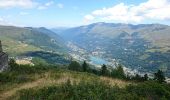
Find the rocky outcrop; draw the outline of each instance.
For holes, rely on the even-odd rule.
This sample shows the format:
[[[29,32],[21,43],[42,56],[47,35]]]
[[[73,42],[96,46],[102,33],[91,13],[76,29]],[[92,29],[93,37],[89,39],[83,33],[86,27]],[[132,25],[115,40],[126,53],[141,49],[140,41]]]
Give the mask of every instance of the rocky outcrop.
[[[7,54],[3,52],[1,42],[0,40],[0,72],[1,72],[7,69],[8,67],[8,55]]]

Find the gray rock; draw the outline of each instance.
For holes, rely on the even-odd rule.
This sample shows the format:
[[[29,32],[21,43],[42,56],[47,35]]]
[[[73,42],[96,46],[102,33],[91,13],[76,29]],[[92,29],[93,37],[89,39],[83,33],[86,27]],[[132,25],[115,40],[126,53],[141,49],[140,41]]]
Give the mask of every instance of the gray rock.
[[[1,42],[0,40],[0,72],[4,71],[4,70],[8,69],[8,55],[7,54],[3,52]]]

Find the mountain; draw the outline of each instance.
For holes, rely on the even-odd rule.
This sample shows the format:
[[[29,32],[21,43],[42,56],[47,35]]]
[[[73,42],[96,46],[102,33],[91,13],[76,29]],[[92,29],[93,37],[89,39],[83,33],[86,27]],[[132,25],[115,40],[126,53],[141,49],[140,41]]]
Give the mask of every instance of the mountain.
[[[72,28],[62,31],[61,36],[68,41],[70,41],[75,44],[79,47],[84,49],[88,51],[89,54],[93,54],[94,52],[98,52],[97,56],[101,56],[104,58],[111,59],[115,59],[126,66],[133,69],[136,69],[142,72],[154,72],[158,69],[162,69],[169,77],[170,75],[170,26],[158,24],[138,24],[140,25],[124,24],[119,23],[117,24],[111,23],[107,23],[99,22],[101,23],[96,23],[84,26],[83,26]]]
[[[50,29],[52,31],[60,35],[64,30],[69,29],[68,27],[59,27]]]
[[[48,54],[48,57],[50,52],[51,54],[56,53],[57,53],[57,55],[63,54],[67,53],[67,49],[65,45],[64,41],[60,36],[53,32],[43,27],[38,28],[26,27],[5,26],[0,26],[0,39],[2,42],[4,51],[7,52],[11,57],[15,56],[13,57],[27,56],[32,55],[36,53],[36,55],[41,55],[37,53],[42,53],[40,54],[42,55],[37,57],[41,57]],[[45,53],[44,55],[42,54]],[[47,58],[49,59],[51,58]]]
[[[161,47],[165,46],[169,46],[170,45],[169,43],[170,37],[169,35],[170,27],[166,25],[156,24],[142,24],[138,25],[124,24],[119,23],[119,24],[108,23],[104,23],[100,22],[102,23],[95,23],[90,25],[77,27],[76,28],[72,28],[65,31],[64,30],[64,34],[60,34],[65,37],[69,36],[69,39],[74,38],[77,36],[84,34],[89,35],[99,35],[104,37],[115,38],[122,33],[127,32],[128,34],[139,33],[140,36],[148,40],[154,44]],[[71,37],[68,35],[71,34]]]

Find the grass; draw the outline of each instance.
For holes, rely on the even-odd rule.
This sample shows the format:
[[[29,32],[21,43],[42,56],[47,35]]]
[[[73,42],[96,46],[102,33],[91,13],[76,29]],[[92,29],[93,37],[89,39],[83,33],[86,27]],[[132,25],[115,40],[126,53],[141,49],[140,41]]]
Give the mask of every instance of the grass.
[[[40,51],[43,50],[39,48],[29,44],[30,45],[20,42],[19,41],[8,38],[4,37],[6,38],[2,37],[0,37],[0,40],[2,40],[3,48],[4,52],[7,52],[10,56],[14,56],[30,52],[31,51]]]
[[[9,63],[13,65],[10,70],[0,73],[0,100],[71,100],[126,100],[148,100],[149,98],[152,100],[168,100],[169,97],[170,99],[170,89],[169,84],[163,83],[159,83],[155,81],[150,81],[134,83],[134,81],[128,81],[96,75],[91,73],[83,72],[71,71],[56,65],[47,65],[48,67],[41,65],[30,66],[28,65],[17,65],[11,63]]]
[[[121,80],[104,77],[100,77],[93,74],[81,72],[76,72],[63,69],[50,69],[42,72],[38,74],[37,73],[33,73],[22,75],[23,76],[27,77],[25,81],[19,83],[14,81],[13,82],[9,82],[1,83],[0,88],[0,99],[3,100],[9,99],[11,97],[15,95],[16,95],[17,92],[24,89],[29,89],[33,88],[34,89],[38,89],[49,86],[57,86],[67,82],[69,79],[73,85],[73,83],[79,84],[81,81],[89,82],[89,83],[93,82],[97,80],[104,82],[113,86],[118,85],[120,87],[124,87],[131,83],[130,82],[126,82]],[[18,77],[20,76],[19,74]]]

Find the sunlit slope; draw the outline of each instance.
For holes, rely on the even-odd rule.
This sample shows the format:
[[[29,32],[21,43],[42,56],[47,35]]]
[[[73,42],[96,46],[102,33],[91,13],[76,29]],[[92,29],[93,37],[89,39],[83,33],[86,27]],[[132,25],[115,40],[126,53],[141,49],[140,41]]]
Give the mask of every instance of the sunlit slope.
[[[5,51],[12,55],[18,55],[29,52],[30,51],[42,51],[40,50],[48,51],[52,51],[57,52],[64,51],[65,49],[64,44],[58,36],[58,35],[54,33],[49,30],[48,32],[47,29],[43,28],[25,28],[21,27],[5,26],[0,26],[0,39],[2,42],[4,50]]]

